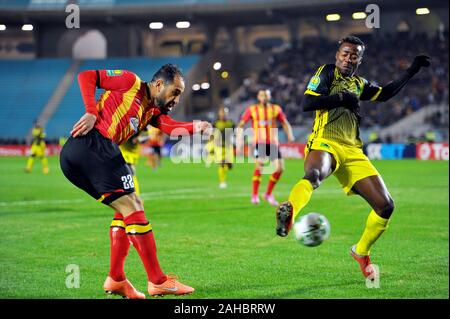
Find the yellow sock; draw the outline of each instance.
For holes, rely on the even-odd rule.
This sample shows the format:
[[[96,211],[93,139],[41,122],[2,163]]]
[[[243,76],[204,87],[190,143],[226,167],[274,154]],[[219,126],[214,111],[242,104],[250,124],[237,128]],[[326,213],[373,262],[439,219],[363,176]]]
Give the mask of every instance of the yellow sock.
[[[356,246],[356,253],[359,255],[365,256],[370,254],[370,248],[377,240],[387,228],[388,226],[389,219],[385,219],[376,214],[374,210],[372,210],[369,215],[367,219],[365,229],[362,236]]]
[[[313,187],[309,181],[305,179],[302,179],[293,187],[288,198],[289,202],[293,205],[293,220],[294,222],[299,213],[302,208],[306,206],[310,199],[313,191]]]
[[[48,159],[45,157],[44,156],[41,160],[43,172],[46,173],[50,172],[49,171],[48,164]]]
[[[30,156],[28,159],[26,166],[26,169],[29,171],[31,171],[33,166],[34,161],[34,157]]]
[[[139,195],[140,195],[140,189],[137,177],[135,176],[137,175],[133,175],[133,180],[136,194]]]
[[[228,167],[226,166],[222,166],[220,165],[218,169],[219,181],[221,183],[227,182],[226,181],[226,173],[228,169]]]

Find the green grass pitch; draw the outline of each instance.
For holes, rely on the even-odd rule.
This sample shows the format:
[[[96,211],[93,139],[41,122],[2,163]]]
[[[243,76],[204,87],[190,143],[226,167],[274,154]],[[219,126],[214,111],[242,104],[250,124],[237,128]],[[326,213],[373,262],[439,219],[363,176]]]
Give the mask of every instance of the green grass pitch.
[[[316,191],[303,213],[314,211],[322,213],[330,220],[331,236],[323,245],[313,248],[304,247],[295,242],[292,236],[280,238],[275,235],[275,209],[263,201],[258,207],[249,204],[253,164],[237,164],[228,175],[229,188],[221,191],[218,187],[216,165],[206,169],[204,164],[174,164],[168,159],[164,159],[162,167],[153,173],[141,157],[138,173],[148,218],[153,225],[160,262],[164,271],[176,273],[182,281],[196,288],[195,294],[182,298],[449,298],[449,231],[448,162],[404,160],[400,161],[374,161],[396,202],[396,208],[389,228],[372,250],[373,262],[381,268],[380,288],[367,288],[358,266],[348,254],[349,249],[360,237],[370,208],[360,197],[344,195],[336,179],[332,176]],[[50,158],[50,175],[42,175],[38,161],[31,174],[24,174],[25,158],[0,158],[0,298],[107,298],[101,288],[109,268],[109,226],[113,213],[111,209],[98,203],[68,182],[59,169],[58,158]],[[290,189],[303,174],[303,161],[287,160],[285,172],[274,192],[279,200],[286,199]],[[146,274],[137,254],[132,247],[124,269],[128,277],[138,289],[146,293]],[[66,267],[71,264],[78,265],[80,270],[80,288],[66,288]],[[261,191],[265,190],[269,176],[263,176]]]

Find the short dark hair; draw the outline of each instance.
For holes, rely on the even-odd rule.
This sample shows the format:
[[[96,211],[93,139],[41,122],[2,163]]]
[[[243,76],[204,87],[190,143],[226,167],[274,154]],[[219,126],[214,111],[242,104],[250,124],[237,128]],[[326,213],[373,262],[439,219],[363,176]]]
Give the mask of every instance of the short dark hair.
[[[182,78],[184,78],[184,77],[181,71],[176,65],[172,64],[165,64],[154,74],[152,80],[151,78],[151,82],[153,82],[159,79],[161,79],[165,82],[172,83],[175,77],[178,76]]]
[[[345,37],[340,40],[339,41],[339,45],[341,45],[344,43],[348,43],[357,45],[361,45],[362,47],[362,52],[364,53],[366,46],[364,42],[359,38],[355,36],[351,35]]]

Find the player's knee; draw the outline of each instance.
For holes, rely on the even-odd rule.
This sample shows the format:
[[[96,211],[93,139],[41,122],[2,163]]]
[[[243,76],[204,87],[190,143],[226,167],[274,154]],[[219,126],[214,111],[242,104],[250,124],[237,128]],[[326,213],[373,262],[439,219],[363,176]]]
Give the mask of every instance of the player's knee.
[[[134,192],[129,194],[128,194],[121,197],[111,203],[110,206],[117,211],[120,211],[123,215],[125,217],[137,211],[141,211],[144,210],[143,203],[143,202],[139,196]]]
[[[142,207],[143,210],[143,201],[140,196],[135,193],[132,194],[136,194],[135,195],[136,206],[141,207]]]
[[[277,167],[275,171],[275,173],[282,174],[284,170],[284,167],[280,165],[280,166]]]
[[[379,209],[378,213],[382,218],[389,219],[391,216],[395,208],[395,204],[392,198],[389,197],[383,204]]]
[[[317,169],[310,169],[305,175],[304,179],[306,179],[310,182],[314,189],[318,188],[319,187],[321,182],[321,178],[320,171]]]

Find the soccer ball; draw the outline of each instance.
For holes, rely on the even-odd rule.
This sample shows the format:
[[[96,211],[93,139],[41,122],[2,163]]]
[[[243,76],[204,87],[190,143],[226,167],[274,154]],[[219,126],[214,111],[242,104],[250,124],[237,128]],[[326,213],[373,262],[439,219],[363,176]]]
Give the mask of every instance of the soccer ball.
[[[306,246],[311,247],[318,246],[325,240],[329,237],[330,233],[330,226],[329,222],[326,217],[321,214],[317,213],[308,213],[300,218],[300,220],[293,225],[294,235],[296,240],[300,243]]]

